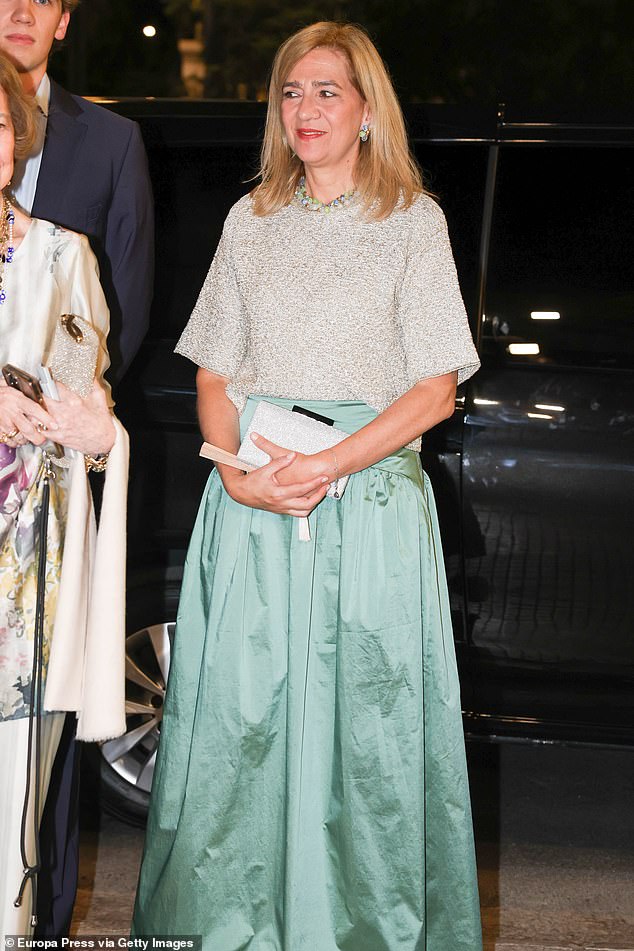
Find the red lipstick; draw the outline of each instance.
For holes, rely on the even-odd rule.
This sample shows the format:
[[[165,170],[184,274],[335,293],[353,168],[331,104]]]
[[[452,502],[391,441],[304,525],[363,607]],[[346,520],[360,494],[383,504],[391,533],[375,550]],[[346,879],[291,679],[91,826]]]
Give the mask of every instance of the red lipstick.
[[[306,141],[315,139],[327,133],[323,130],[308,128],[301,128],[296,130],[297,137]]]

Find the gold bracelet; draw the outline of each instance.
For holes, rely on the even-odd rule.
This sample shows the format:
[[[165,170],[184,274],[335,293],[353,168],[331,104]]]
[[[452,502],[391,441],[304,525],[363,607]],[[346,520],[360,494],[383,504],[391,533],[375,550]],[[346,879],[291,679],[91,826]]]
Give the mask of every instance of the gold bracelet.
[[[339,468],[337,458],[334,449],[330,448],[333,456],[335,471],[335,477],[331,484],[334,488],[333,489],[333,496],[336,500],[340,498],[340,494],[338,488],[338,484],[340,476],[339,472]]]
[[[105,453],[94,456],[87,454],[84,455],[85,467],[87,473],[91,471],[98,472],[104,472],[107,466],[109,455],[109,453]]]

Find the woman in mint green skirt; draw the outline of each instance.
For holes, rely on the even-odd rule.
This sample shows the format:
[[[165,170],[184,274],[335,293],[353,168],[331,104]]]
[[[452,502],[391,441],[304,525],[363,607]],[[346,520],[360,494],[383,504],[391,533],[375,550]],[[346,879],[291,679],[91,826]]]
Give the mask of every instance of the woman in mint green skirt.
[[[233,207],[194,312],[176,349],[196,362],[201,431],[207,441],[235,454],[259,400],[316,411],[349,435],[334,448],[308,455],[256,438],[272,461],[249,474],[218,464],[205,490],[187,558],[134,922],[134,934],[200,934],[206,951],[473,951],[481,948],[480,920],[458,683],[443,562],[433,496],[419,459],[420,435],[454,411],[455,387],[478,368],[442,212],[425,191],[409,152],[400,109],[382,61],[366,34],[355,26],[319,22],[292,36],[278,51],[272,74],[260,185]],[[329,483],[351,476],[341,500],[325,497]],[[309,515],[310,541],[298,537],[298,518]]]

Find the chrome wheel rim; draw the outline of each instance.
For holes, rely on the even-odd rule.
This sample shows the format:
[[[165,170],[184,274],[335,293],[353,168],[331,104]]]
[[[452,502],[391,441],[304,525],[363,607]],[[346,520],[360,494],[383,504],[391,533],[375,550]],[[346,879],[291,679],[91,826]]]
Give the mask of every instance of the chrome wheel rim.
[[[101,752],[108,765],[124,780],[137,789],[148,795],[151,789],[163,711],[163,705],[170,661],[171,641],[175,625],[172,621],[141,628],[126,638],[126,731],[122,736],[101,744]]]

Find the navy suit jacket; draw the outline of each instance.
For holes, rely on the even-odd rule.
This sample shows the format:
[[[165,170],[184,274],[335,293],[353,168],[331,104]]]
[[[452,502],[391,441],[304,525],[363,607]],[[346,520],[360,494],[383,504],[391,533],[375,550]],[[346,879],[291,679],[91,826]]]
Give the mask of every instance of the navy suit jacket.
[[[102,283],[110,311],[111,328],[108,343],[112,366],[108,374],[113,384],[120,379],[137,351],[147,331],[153,284],[154,256],[154,223],[153,202],[146,155],[138,125],[82,98],[70,94],[52,80],[46,136],[31,215],[87,235],[99,262]]]

